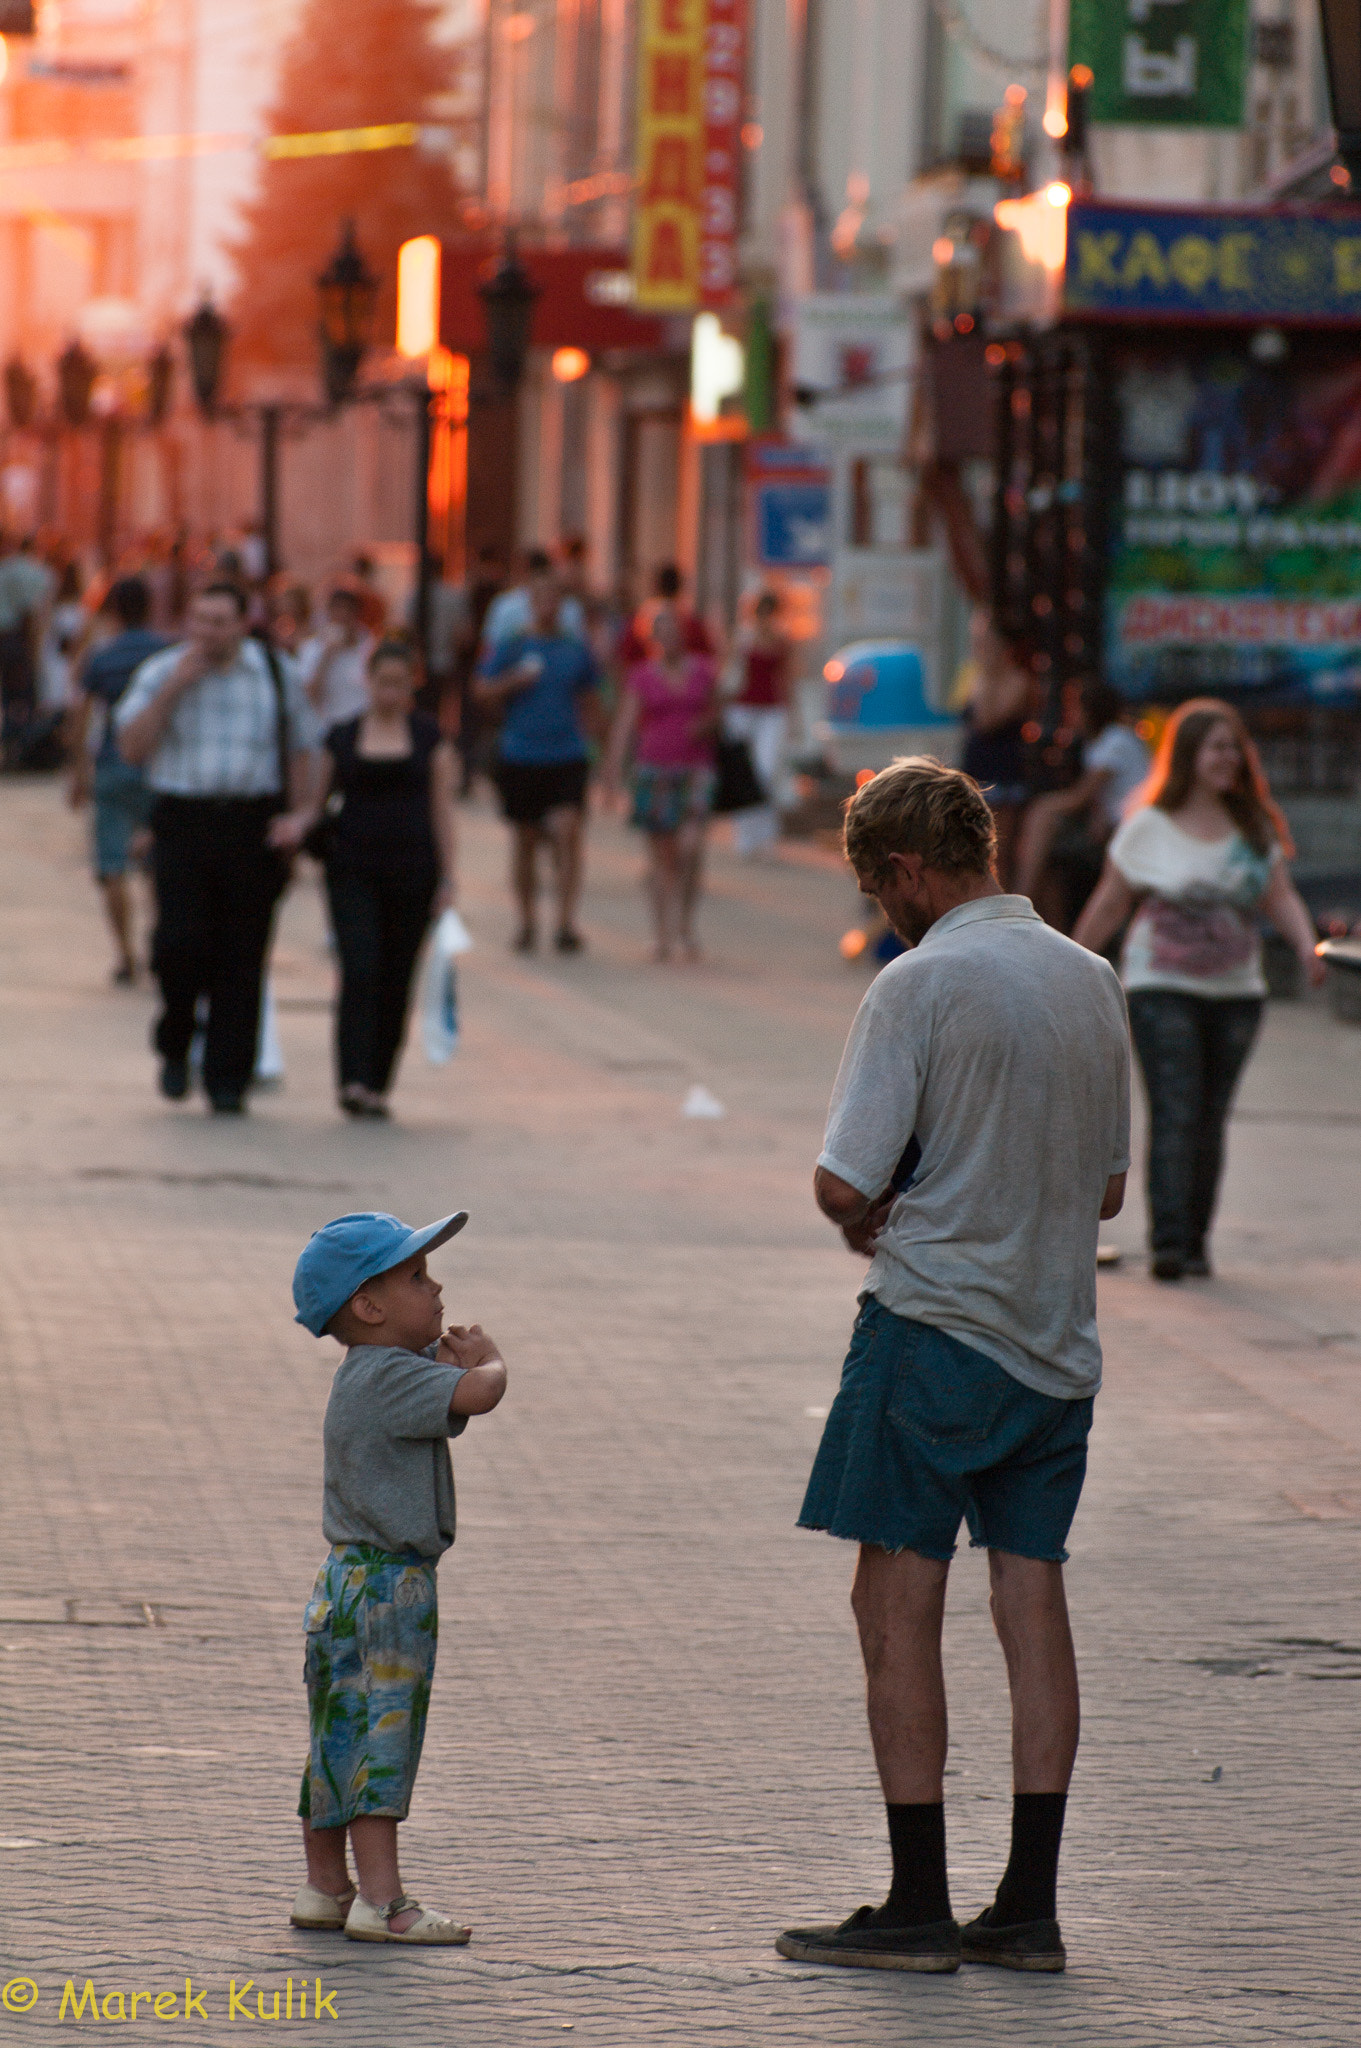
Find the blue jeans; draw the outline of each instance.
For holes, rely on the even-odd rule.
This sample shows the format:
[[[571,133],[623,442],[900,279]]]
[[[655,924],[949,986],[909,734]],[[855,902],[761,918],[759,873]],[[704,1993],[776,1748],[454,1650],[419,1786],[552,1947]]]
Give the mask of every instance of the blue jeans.
[[[1205,998],[1169,990],[1151,989],[1131,991],[1128,1000],[1132,1034],[1145,1082],[1149,1113],[1147,1191],[1152,1252],[1184,1258],[1203,1256],[1223,1167],[1224,1129],[1236,1085],[1259,1028],[1263,1006],[1261,998]]]

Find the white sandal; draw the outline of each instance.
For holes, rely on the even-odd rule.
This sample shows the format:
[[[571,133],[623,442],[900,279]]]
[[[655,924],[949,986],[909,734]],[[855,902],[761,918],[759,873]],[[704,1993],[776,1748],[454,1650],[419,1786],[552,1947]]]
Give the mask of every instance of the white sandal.
[[[471,1929],[420,1908],[417,1901],[403,1893],[380,1910],[356,1894],[344,1924],[346,1938],[361,1941],[402,1943],[416,1945],[465,1945],[470,1939]],[[419,1918],[403,1932],[393,1931],[388,1924],[391,1916],[413,1909],[418,1912]]]
[[[301,1887],[296,1896],[290,1918],[292,1924],[299,1928],[321,1930],[339,1930],[344,1927],[349,1910],[358,1893],[351,1884],[343,1895],[333,1896],[307,1883]]]

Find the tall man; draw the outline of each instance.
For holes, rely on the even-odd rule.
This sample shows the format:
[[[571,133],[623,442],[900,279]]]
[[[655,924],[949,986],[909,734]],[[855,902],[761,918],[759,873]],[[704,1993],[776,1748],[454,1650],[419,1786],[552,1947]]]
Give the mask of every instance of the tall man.
[[[511,885],[521,914],[515,949],[531,953],[537,944],[538,847],[546,839],[553,858],[557,912],[556,947],[563,953],[579,952],[584,943],[576,927],[576,913],[581,887],[585,810],[589,757],[583,718],[598,722],[598,670],[588,647],[563,628],[559,584],[546,561],[529,579],[529,628],[491,647],[482,660],[477,687],[478,706],[501,719],[494,772],[506,819],[513,831]]]
[[[911,1970],[955,1970],[962,1959],[1036,1971],[1065,1967],[1054,1892],[1066,1794],[1078,1744],[1078,1684],[1063,1587],[1064,1544],[1081,1489],[1101,1356],[1094,1313],[1097,1221],[1120,1211],[1128,1162],[1128,1033],[1121,987],[1108,964],[1047,928],[1024,898],[1003,894],[992,873],[996,839],[989,810],[972,779],[924,758],[899,760],[860,789],[846,810],[845,845],[859,881],[912,950],[883,970],[862,1001],[837,1077],[814,1193],[853,1251],[871,1259],[852,1342],[799,1522],[860,1543],[852,1597],[866,1670],[870,1730],[887,1809],[894,1875],[887,1900],[836,1925],[789,1929],[775,1944],[782,1955],[806,1961]],[[961,1519],[989,1554],[993,1615],[1007,1665],[1012,1704],[1014,1793],[1010,1860],[993,1905],[961,1931],[950,1912],[942,1793],[947,1735],[940,1643],[947,1575]]]
[[[246,637],[245,599],[236,585],[216,582],[199,592],[189,607],[187,640],[142,664],[116,710],[115,723],[124,760],[143,768],[153,797],[154,868],[158,913],[152,956],[164,1003],[153,1041],[162,1061],[160,1088],[173,1101],[189,1091],[188,1057],[200,997],[208,1002],[202,1079],[214,1113],[241,1114],[255,1063],[262,976],[276,905],[287,881],[287,861],[271,844],[272,819],[284,809],[301,809],[310,794],[313,721],[292,663]]]

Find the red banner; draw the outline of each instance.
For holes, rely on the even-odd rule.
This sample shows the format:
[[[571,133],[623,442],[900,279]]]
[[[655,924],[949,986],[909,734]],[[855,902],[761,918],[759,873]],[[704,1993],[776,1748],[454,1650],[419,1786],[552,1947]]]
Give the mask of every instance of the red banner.
[[[731,298],[737,281],[737,240],[740,214],[746,49],[746,0],[707,0],[704,52],[704,164],[700,219],[699,272],[700,294],[704,306],[721,306]]]

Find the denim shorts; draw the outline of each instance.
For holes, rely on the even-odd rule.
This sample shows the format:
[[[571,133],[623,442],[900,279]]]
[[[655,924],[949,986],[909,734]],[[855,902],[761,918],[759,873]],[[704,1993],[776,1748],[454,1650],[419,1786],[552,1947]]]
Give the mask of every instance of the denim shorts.
[[[972,1545],[1060,1563],[1084,1480],[1093,1400],[1062,1400],[1033,1391],[962,1340],[933,1327],[895,1315],[870,1296],[864,1301],[810,1478],[798,1525],[894,1552],[908,1550],[943,1561],[952,1558],[961,1520],[967,1521]]]
[[[299,1813],[314,1829],[342,1826],[358,1817],[381,1816],[401,1820],[407,1816],[422,1748],[436,1653],[437,1625],[436,1566],[416,1552],[391,1553],[365,1543],[334,1546],[320,1571],[304,1614],[306,1681],[309,1707],[310,1749],[300,1791]]]
[[[94,860],[97,879],[104,880],[125,875],[129,868],[131,839],[149,825],[154,796],[145,783],[140,770],[118,760],[96,762],[93,783]]]

